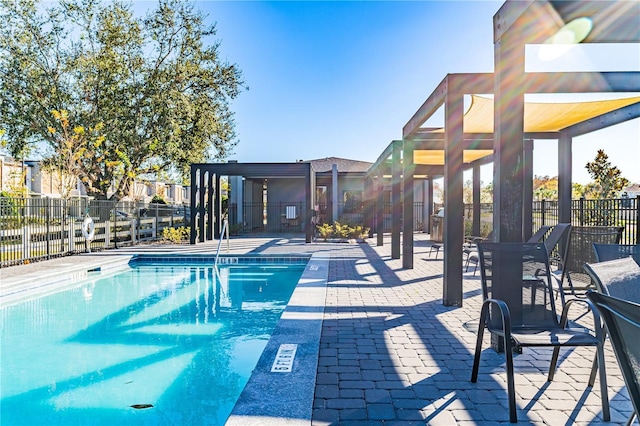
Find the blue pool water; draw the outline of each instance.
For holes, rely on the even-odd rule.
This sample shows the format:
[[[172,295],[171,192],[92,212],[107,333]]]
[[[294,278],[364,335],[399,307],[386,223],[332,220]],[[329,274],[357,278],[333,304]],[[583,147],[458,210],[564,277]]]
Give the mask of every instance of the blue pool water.
[[[261,354],[304,269],[304,264],[243,265],[221,266],[218,275],[211,266],[171,264],[135,264],[122,272],[98,274],[70,289],[1,308],[0,361],[1,381],[0,420],[1,425],[153,425],[224,424]]]

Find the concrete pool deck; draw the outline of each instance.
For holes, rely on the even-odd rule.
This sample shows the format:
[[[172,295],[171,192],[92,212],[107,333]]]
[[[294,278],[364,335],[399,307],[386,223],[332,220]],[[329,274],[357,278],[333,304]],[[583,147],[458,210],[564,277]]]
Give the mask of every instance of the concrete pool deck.
[[[475,337],[463,324],[477,320],[481,299],[479,274],[464,273],[464,305],[458,308],[442,306],[442,257],[428,256],[430,242],[427,234],[415,234],[415,253],[414,270],[403,269],[401,259],[391,259],[390,239],[385,239],[385,246],[376,247],[374,239],[365,244],[305,243],[302,237],[231,238],[230,254],[262,253],[266,254],[319,253],[329,257],[329,265],[311,419],[291,419],[294,423],[368,425],[382,424],[423,425],[443,425],[508,424],[508,416],[504,357],[487,348],[483,354],[478,383],[469,382]],[[606,351],[611,423],[602,422],[599,387],[586,388],[594,350],[589,348],[563,350],[554,382],[545,381],[552,350],[527,348],[514,358],[518,416],[521,423],[546,425],[593,424],[625,424],[633,409],[611,346],[607,342]],[[2,294],[26,285],[32,280],[55,276],[58,271],[86,271],[106,262],[116,264],[140,253],[214,253],[217,241],[193,246],[141,246],[61,258],[49,261],[0,269],[0,290]],[[266,416],[252,420],[256,424],[286,424],[286,419]]]

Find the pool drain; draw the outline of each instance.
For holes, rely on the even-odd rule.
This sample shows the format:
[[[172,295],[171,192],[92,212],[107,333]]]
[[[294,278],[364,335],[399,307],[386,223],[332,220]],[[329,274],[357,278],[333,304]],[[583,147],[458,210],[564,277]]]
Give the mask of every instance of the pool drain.
[[[154,406],[151,404],[134,404],[129,407],[131,407],[135,409],[144,409],[151,408]]]

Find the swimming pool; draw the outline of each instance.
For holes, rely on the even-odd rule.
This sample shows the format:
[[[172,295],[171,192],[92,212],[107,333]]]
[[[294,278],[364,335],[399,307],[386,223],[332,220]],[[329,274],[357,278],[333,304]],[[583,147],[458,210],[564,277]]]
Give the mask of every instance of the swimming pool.
[[[248,380],[304,269],[308,258],[271,260],[253,258],[244,264],[241,258],[231,258],[217,272],[206,264],[206,259],[186,259],[140,258],[124,271],[92,273],[89,278],[66,290],[27,300],[2,309],[1,406],[3,424],[223,424]]]

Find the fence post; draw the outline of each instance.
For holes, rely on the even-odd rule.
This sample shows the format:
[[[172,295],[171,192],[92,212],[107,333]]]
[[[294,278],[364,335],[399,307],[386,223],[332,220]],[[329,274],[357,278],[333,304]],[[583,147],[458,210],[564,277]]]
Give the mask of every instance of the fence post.
[[[580,226],[584,226],[584,203],[585,199],[583,195],[579,200],[579,222]]]
[[[112,214],[113,220],[113,230],[114,248],[118,249],[117,244],[117,225],[118,221],[117,210],[117,201],[113,201],[113,210]]]
[[[23,250],[22,258],[26,260],[30,259],[30,236],[31,238],[29,226],[26,223],[23,227],[22,243]]]
[[[546,222],[546,217],[545,212],[546,206],[545,199],[542,199],[541,202],[541,226],[545,226]]]
[[[110,234],[111,222],[109,219],[105,221],[105,226],[104,230],[105,236],[105,249],[109,248],[110,244]]]
[[[639,194],[636,198],[635,206],[636,216],[636,227],[635,225],[636,233],[636,239],[635,244],[640,244],[640,196]]]
[[[74,221],[70,220],[68,224],[68,236],[69,240],[68,242],[69,252],[72,252],[71,253],[75,252],[75,236]]]
[[[159,203],[155,203],[155,212],[154,225],[152,229],[152,240],[156,240],[159,223]]]
[[[46,255],[47,259],[50,259],[50,246],[51,234],[50,230],[51,214],[50,216],[51,208],[51,199],[48,197],[46,197],[46,206],[45,210],[46,224]]]
[[[135,218],[131,220],[130,231],[131,235],[131,239],[132,245],[134,245],[136,241],[136,231],[137,227],[136,223],[136,219]]]

